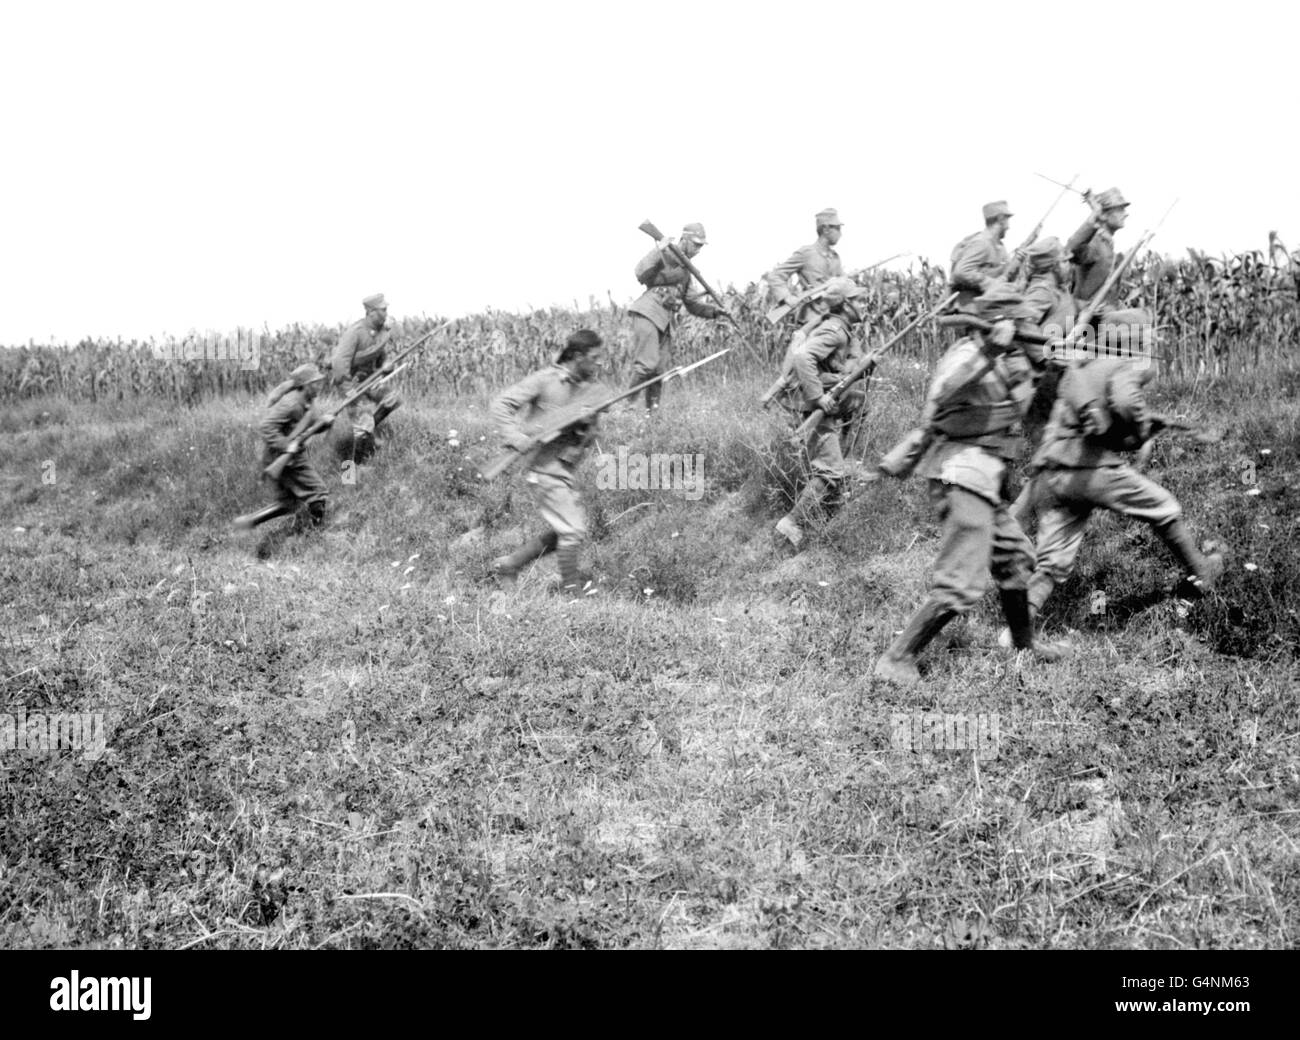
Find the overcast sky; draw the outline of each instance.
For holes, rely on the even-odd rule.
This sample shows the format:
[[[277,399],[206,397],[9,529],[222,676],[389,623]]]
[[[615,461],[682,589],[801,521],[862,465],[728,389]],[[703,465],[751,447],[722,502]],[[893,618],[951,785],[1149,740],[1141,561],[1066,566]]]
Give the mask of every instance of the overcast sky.
[[[850,269],[907,249],[945,263],[954,241],[979,227],[982,203],[1006,197],[1016,214],[1008,240],[1026,236],[1056,194],[1035,172],[1101,189],[1117,184],[1133,204],[1123,247],[1180,199],[1155,242],[1163,252],[1264,250],[1272,228],[1295,250],[1300,244],[1294,78],[1299,16],[1290,4],[910,4],[729,2],[281,3],[25,3],[5,7],[3,214],[1,343],[356,319],[363,295],[385,292],[393,315],[462,313],[635,296],[632,268],[651,243],[636,227],[647,217],[675,235],[685,221],[703,221],[711,242],[697,259],[707,277],[742,286],[813,237],[813,213],[835,205],[846,225],[839,252]],[[1071,197],[1053,214],[1047,232],[1067,236],[1087,212]]]

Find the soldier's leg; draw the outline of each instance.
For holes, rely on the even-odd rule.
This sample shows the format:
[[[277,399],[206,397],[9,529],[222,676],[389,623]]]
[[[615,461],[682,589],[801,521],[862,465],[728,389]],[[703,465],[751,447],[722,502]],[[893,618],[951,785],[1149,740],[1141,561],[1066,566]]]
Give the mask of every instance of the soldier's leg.
[[[1216,550],[1203,555],[1183,521],[1181,506],[1173,495],[1159,484],[1128,466],[1094,470],[1092,485],[1097,503],[1122,515],[1141,520],[1149,524],[1171,552],[1184,572],[1184,581],[1179,593],[1200,597],[1211,587],[1224,568],[1222,553]]]
[[[562,589],[570,590],[580,588],[584,582],[578,567],[579,552],[587,534],[586,514],[572,474],[563,477],[550,473],[534,473],[529,478],[537,490],[542,517],[556,536],[555,549]]]
[[[845,468],[840,446],[839,424],[834,420],[824,417],[811,434],[805,447],[812,475],[789,512],[777,522],[776,530],[798,548],[803,539],[802,526],[809,523],[823,512],[823,507],[828,497],[837,495],[845,475]]]
[[[671,333],[666,331],[659,334],[658,364],[656,370],[649,375],[656,375],[666,370],[671,364],[670,358],[671,346]],[[648,410],[658,409],[663,390],[663,382],[658,382],[646,388],[646,399]]]
[[[1035,564],[1034,545],[1004,505],[999,505],[994,512],[994,529],[990,568],[993,577],[998,586],[1001,606],[1008,625],[1011,645],[1015,648],[1032,650],[1039,660],[1056,661],[1067,654],[1068,648],[1035,640],[1034,612],[1031,607],[1028,589]]]
[[[902,632],[876,663],[875,676],[906,686],[914,685],[919,679],[917,660],[922,651],[952,619],[972,608],[982,596],[987,579],[993,541],[994,509],[992,504],[964,489],[931,480],[930,493],[932,502],[938,506],[942,523],[942,545],[934,566],[929,594]]]
[[[298,506],[298,500],[286,487],[284,481],[281,479],[274,482],[275,500],[272,504],[250,513],[237,517],[233,522],[233,526],[241,530],[249,530],[278,517],[294,513]],[[259,474],[261,481],[269,480],[262,472],[267,465],[274,460],[276,454],[268,449],[263,453]]]
[[[1072,571],[1083,541],[1092,505],[1077,493],[1086,489],[1087,471],[1059,471],[1043,472],[1037,479],[1043,483],[1045,508],[1040,517],[1036,547],[1034,571],[1029,581],[1029,601],[1031,610],[1036,616],[1057,585],[1066,579]]]
[[[658,373],[661,361],[660,356],[661,335],[658,329],[652,321],[640,314],[632,314],[632,342],[633,364],[630,386],[636,386]],[[647,388],[646,393],[647,407],[650,407],[650,392],[651,388]]]
[[[554,530],[548,526],[545,530],[533,536],[513,553],[494,559],[492,566],[493,574],[508,582],[513,582],[519,571],[529,563],[555,550],[557,546],[558,536]]]
[[[381,392],[373,416],[374,427],[377,429],[384,420],[403,403],[399,394],[395,390],[385,393]]]
[[[313,467],[303,454],[299,453],[285,469],[282,478],[281,485],[285,499],[300,503],[305,507],[302,526],[319,527],[324,521],[328,494],[323,482]]]

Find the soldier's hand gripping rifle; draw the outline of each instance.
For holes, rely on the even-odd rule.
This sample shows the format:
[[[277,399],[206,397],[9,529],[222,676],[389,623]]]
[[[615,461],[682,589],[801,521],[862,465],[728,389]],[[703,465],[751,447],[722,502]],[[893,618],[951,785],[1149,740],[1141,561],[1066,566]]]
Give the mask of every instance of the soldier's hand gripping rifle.
[[[804,304],[821,298],[825,292],[825,283],[807,289],[783,303],[778,304],[769,309],[765,316],[768,321],[777,325],[790,313]],[[856,281],[859,276],[894,260],[911,255],[910,253],[904,252],[889,257],[853,272],[846,276]]]
[[[661,248],[666,248],[700,285],[722,312],[721,316],[739,332],[739,326],[720,296],[716,293],[691,261],[673,241],[669,240],[651,221],[647,220],[639,225],[639,229],[654,239]]]
[[[379,369],[355,388],[334,411],[318,416],[310,408],[289,436],[290,450],[282,453],[263,470],[265,476],[277,481],[291,460],[311,438],[330,428],[339,415],[375,387],[397,375],[407,364],[397,364],[410,356],[428,340],[448,327],[452,322],[445,322],[397,354],[385,368],[392,366],[390,370]]]
[[[1012,262],[1004,276],[1006,281],[1015,284],[1019,281],[1026,258],[1027,251],[1038,239],[1049,217],[1064,196],[1071,191],[1076,191],[1073,186],[1078,179],[1077,173],[1068,184],[1052,181],[1052,183],[1059,184],[1063,189],[1054,200],[1049,208],[1024,241],[1016,250]]]
[[[834,403],[857,381],[873,372],[882,356],[924,322],[937,316],[955,300],[958,294],[953,293],[929,311],[916,318],[882,346],[864,357],[824,394]],[[795,441],[806,438],[826,415],[824,409],[816,408],[807,416],[792,436]]]
[[[491,480],[526,456],[532,458],[544,446],[557,440],[575,427],[589,423],[598,415],[620,401],[635,396],[649,386],[683,376],[697,368],[729,352],[731,348],[726,348],[688,365],[680,365],[647,380],[631,388],[591,405],[578,404],[562,410],[550,418],[542,428],[529,434],[527,443],[506,451],[480,472],[480,477],[485,480]]]

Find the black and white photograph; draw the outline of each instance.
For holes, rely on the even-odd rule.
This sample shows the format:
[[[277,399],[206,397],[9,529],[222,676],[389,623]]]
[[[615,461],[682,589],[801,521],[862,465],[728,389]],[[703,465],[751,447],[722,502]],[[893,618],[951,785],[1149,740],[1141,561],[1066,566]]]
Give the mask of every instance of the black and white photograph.
[[[494,3],[59,1],[7,6],[0,338],[0,948],[24,952],[474,950],[1266,951],[1300,945],[1300,216],[1293,90],[1300,15],[1284,4],[901,5],[500,0]],[[1199,978],[1148,959],[1148,975],[1108,982],[1108,1017],[1250,1015],[1249,971]],[[150,997],[65,957],[35,1000],[55,1014],[144,1011]]]

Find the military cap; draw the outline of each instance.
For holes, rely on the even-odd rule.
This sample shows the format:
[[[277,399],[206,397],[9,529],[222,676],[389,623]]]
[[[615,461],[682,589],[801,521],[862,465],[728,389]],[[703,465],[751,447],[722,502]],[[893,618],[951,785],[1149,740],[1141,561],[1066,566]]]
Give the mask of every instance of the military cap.
[[[853,299],[863,294],[865,290],[852,279],[846,276],[834,276],[826,281],[823,285],[822,298],[832,304],[846,300]]]
[[[1063,246],[1057,237],[1051,236],[1044,238],[1040,238],[1031,245],[1026,252],[1026,257],[1032,267],[1041,268],[1050,268],[1061,261],[1063,254]]]
[[[311,383],[325,379],[323,375],[315,364],[309,363],[304,363],[293,370],[290,374],[290,378],[294,385],[301,388]]]
[[[706,244],[706,235],[704,227],[701,223],[694,222],[687,224],[683,227],[681,237],[693,239],[702,245]]]
[[[383,294],[379,293],[367,297],[362,301],[364,309],[369,310],[387,309],[387,303]]]
[[[984,219],[987,222],[1000,217],[1009,217],[1013,215],[1009,208],[1008,203],[1004,200],[999,200],[984,205],[982,210]]]
[[[1123,197],[1118,188],[1110,188],[1100,194],[1096,199],[1098,204],[1102,210],[1106,210],[1126,207],[1130,205]]]
[[[597,331],[587,329],[580,329],[568,337],[565,344],[557,353],[554,358],[555,364],[561,364],[575,357],[583,356],[603,346],[603,340]]]
[[[833,208],[827,208],[817,213],[815,217],[816,225],[819,228],[825,226],[833,226],[840,227],[843,223],[838,216],[837,210]]]

